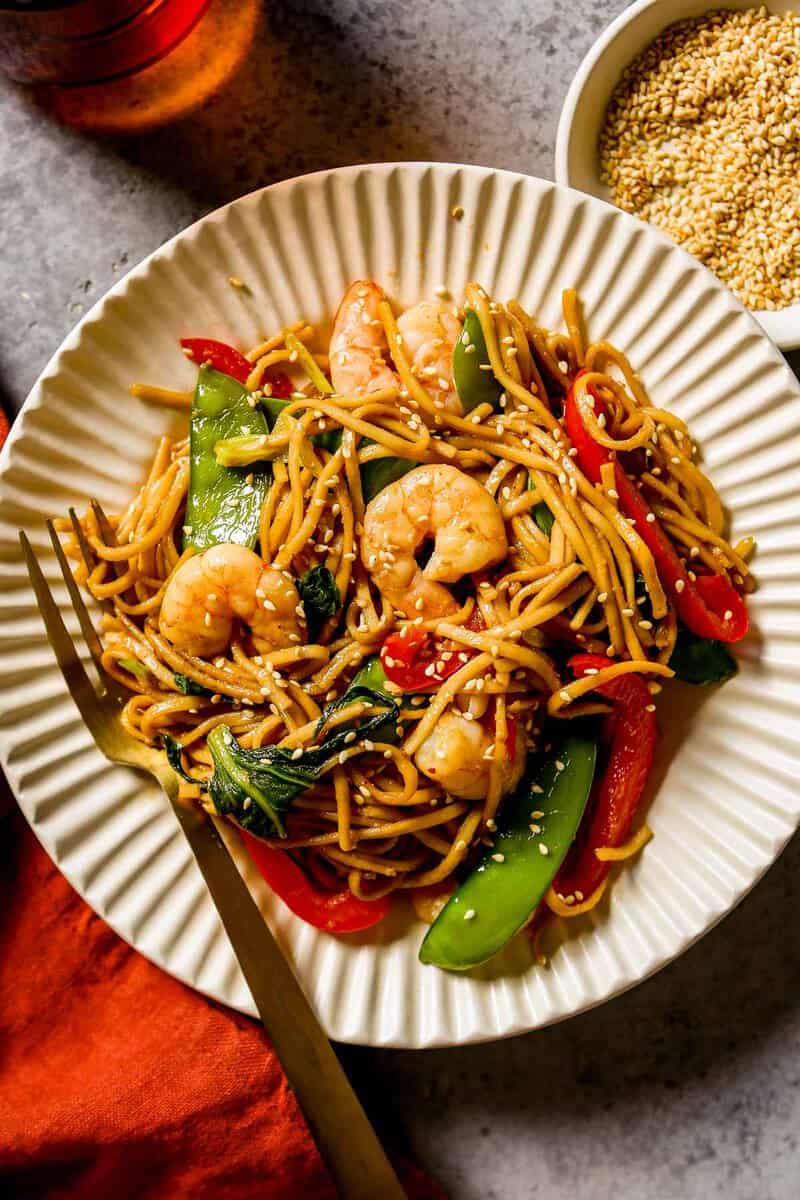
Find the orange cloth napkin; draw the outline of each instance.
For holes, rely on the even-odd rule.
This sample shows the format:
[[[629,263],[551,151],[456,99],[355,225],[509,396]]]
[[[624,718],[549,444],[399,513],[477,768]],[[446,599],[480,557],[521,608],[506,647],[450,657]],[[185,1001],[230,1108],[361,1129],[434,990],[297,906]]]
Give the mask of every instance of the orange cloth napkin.
[[[18,1200],[264,1200],[334,1200],[334,1191],[269,1042],[256,1022],[213,1003],[166,975],[128,946],[82,901],[49,860],[16,808],[0,824],[0,1193]],[[397,1166],[412,1200],[445,1200],[443,1193],[417,1170]]]

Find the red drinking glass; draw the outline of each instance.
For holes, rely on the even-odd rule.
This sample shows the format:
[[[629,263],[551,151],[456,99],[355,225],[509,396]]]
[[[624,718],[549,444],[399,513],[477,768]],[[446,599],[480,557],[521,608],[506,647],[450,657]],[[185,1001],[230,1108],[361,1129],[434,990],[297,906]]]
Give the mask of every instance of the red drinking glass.
[[[209,0],[37,0],[0,0],[0,67],[16,80],[27,83],[88,84],[130,75],[164,56],[188,34],[209,4]]]

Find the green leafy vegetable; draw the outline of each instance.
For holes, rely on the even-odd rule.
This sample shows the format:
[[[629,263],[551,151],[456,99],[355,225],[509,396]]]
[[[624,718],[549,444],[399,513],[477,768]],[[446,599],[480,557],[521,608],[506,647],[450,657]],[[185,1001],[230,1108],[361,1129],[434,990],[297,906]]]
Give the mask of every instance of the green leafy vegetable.
[[[700,637],[682,626],[678,633],[674,649],[668,664],[675,672],[677,678],[692,685],[708,685],[725,681],[735,675],[738,669],[736,662],[724,643]]]
[[[324,623],[337,612],[341,602],[338,588],[333,573],[325,566],[319,565],[310,569],[298,582],[298,589],[304,606],[310,641],[315,641]]]
[[[117,660],[117,665],[136,677],[141,680],[147,679],[148,671],[145,665],[137,660],[130,658],[122,658]]]
[[[217,813],[232,818],[243,828],[260,837],[285,836],[284,816],[294,798],[316,781],[319,771],[314,769],[311,762],[293,761],[290,753],[271,746],[249,751],[241,747],[228,726],[218,725],[207,737],[214,764],[214,772],[210,780],[200,786],[207,791]],[[164,743],[169,762],[175,771],[190,782],[200,782],[182,768],[180,743],[165,734]]]
[[[353,680],[345,696],[349,695],[352,690],[359,687],[365,687],[385,696],[390,700],[394,698],[388,687],[388,680],[379,655],[372,655],[365,660]]]
[[[173,678],[174,684],[181,693],[188,696],[209,697],[215,694],[209,689],[200,684],[183,674],[179,673],[174,673]],[[233,703],[232,697],[222,697],[222,699],[229,703]]]
[[[549,538],[554,524],[554,516],[546,504],[542,501],[533,508],[532,513],[535,521],[540,530]]]
[[[354,682],[343,697],[324,709],[316,730],[319,744],[306,749],[300,757],[294,757],[296,751],[275,746],[265,746],[253,749],[242,748],[227,725],[219,725],[212,730],[207,739],[214,764],[214,773],[209,781],[200,781],[186,772],[181,761],[182,746],[176,740],[164,734],[163,741],[169,762],[175,771],[188,781],[201,784],[219,814],[233,819],[243,828],[260,837],[285,836],[285,815],[295,797],[313,785],[333,758],[353,742],[349,735],[355,730],[359,739],[383,740],[383,731],[396,725],[400,709],[393,697]],[[359,700],[380,710],[365,720],[348,721],[322,736],[332,716],[346,705]]]
[[[179,673],[174,673],[173,678],[175,685],[182,694],[209,697],[212,695],[211,691],[183,674]]]

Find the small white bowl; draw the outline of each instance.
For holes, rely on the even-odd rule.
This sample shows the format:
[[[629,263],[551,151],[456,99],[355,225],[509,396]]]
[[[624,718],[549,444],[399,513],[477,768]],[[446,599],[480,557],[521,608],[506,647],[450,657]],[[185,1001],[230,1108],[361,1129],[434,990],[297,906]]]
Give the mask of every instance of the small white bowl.
[[[739,9],[759,7],[758,0],[725,0],[717,4],[706,0],[671,0],[668,5],[661,0],[636,0],[601,34],[581,63],[569,89],[561,113],[556,141],[555,181],[611,202],[610,190],[601,182],[597,146],[606,109],[612,93],[624,70],[636,56],[671,23],[699,15],[716,7]],[[800,347],[800,303],[777,311],[753,310],[753,314],[766,332],[781,349],[788,350]],[[770,11],[800,10],[800,0],[766,0]]]

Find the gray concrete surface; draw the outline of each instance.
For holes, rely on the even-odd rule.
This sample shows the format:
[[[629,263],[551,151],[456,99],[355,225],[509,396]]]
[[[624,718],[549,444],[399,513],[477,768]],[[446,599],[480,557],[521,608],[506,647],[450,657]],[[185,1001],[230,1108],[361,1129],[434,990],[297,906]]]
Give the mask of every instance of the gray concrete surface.
[[[485,0],[481,6],[454,0],[295,0],[270,0],[266,25],[250,61],[230,87],[193,117],[161,132],[128,140],[95,139],[51,124],[18,90],[0,81],[0,397],[18,407],[40,369],[81,314],[131,265],[202,213],[254,187],[301,172],[356,161],[405,158],[475,161],[551,177],[556,119],[570,78],[585,49],[624,4],[619,0]],[[438,1176],[455,1200],[756,1200],[795,1200],[800,1194],[800,950],[797,840],[742,906],[680,961],[621,999],[561,1026],[499,1044],[420,1053],[345,1049],[342,1054],[386,1136]]]

